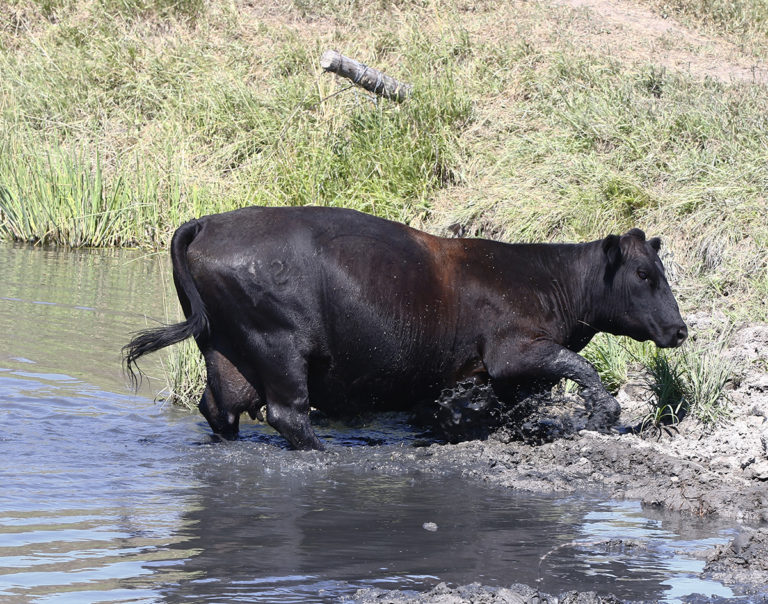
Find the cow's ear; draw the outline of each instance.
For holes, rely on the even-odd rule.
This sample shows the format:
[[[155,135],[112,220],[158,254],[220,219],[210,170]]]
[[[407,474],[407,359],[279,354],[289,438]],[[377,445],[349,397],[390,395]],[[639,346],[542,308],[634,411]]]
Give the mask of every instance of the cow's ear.
[[[648,242],[653,249],[658,253],[660,251],[661,247],[661,240],[659,237],[655,237],[651,239]]]
[[[623,236],[628,237],[626,236],[638,238],[640,241],[645,242],[646,238],[644,231],[638,228],[632,228]]]
[[[620,242],[620,237],[616,235],[609,235],[602,241],[602,248],[608,259],[609,266],[614,267],[618,266],[621,263],[622,253]]]

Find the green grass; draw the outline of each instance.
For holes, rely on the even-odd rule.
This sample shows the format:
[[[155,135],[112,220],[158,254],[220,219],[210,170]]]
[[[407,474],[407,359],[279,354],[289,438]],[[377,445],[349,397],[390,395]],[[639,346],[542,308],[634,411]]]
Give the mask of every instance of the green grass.
[[[731,417],[730,402],[727,387],[733,373],[733,366],[724,358],[717,334],[708,334],[699,341],[685,344],[682,349],[672,351],[659,349],[649,342],[637,342],[625,337],[598,334],[581,353],[594,366],[607,390],[614,395],[633,378],[638,378],[644,383],[647,394],[647,409],[635,429],[646,433],[676,426],[688,417],[707,427],[716,426]],[[569,382],[566,386],[568,390],[577,391],[575,384]]]
[[[659,350],[652,356],[648,365],[648,386],[653,395],[648,412],[641,422],[642,428],[676,425],[689,414],[706,426],[714,426],[730,416],[729,401],[726,386],[731,378],[733,367],[722,358],[721,350],[711,347],[695,347],[687,344],[681,354],[673,355]]]
[[[94,157],[85,152],[70,154],[54,150],[44,154],[28,153],[26,149],[8,146],[0,156],[0,171],[5,175],[4,186],[0,187],[0,215],[3,219],[1,232],[16,240],[46,243],[60,243],[73,247],[86,245],[109,246],[129,243],[133,238],[129,228],[146,203],[136,200],[119,177],[106,185],[98,151]]]
[[[0,88],[4,102],[0,106],[0,148],[7,150],[0,165],[0,233],[8,238],[71,245],[165,245],[177,224],[193,216],[254,204],[345,206],[405,221],[426,212],[433,191],[457,180],[457,137],[471,119],[472,103],[446,67],[454,45],[425,39],[416,26],[406,28],[391,42],[414,53],[401,55],[402,69],[418,89],[411,102],[403,105],[375,100],[319,71],[320,40],[308,41],[287,27],[275,26],[256,36],[267,55],[256,54],[248,27],[264,28],[254,19],[246,20],[234,5],[197,11],[195,20],[179,17],[179,10],[187,17],[195,3],[89,1],[21,4],[18,28],[0,37]],[[170,23],[170,32],[157,34],[158,20]],[[73,5],[82,9],[75,18],[67,16]],[[361,50],[355,55],[367,61],[369,51]],[[49,23],[42,18],[55,14],[56,22]]]
[[[165,384],[162,390],[157,394],[157,399],[191,410],[196,410],[204,389],[206,381],[206,372],[204,359],[193,340],[187,340],[170,348],[162,364],[163,374]]]
[[[704,334],[695,342],[689,342],[680,350],[671,351],[659,349],[649,342],[641,343],[625,337],[598,334],[581,353],[595,367],[606,389],[614,395],[628,382],[631,376],[640,376],[645,383],[649,396],[648,410],[640,423],[642,429],[676,425],[689,415],[706,426],[713,426],[730,416],[727,385],[733,373],[733,367],[723,356],[722,345],[717,343],[725,338],[725,334]]]
[[[597,370],[603,384],[610,393],[615,395],[628,381],[631,373],[639,371],[646,366],[655,348],[651,343],[645,343],[637,342],[626,337],[620,337],[602,333],[596,336],[581,353]]]

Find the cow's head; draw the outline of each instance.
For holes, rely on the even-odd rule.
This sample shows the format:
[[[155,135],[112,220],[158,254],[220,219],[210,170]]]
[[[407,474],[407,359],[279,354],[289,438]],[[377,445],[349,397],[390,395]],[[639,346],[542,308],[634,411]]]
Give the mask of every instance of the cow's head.
[[[607,295],[603,302],[603,330],[616,335],[626,335],[640,341],[651,340],[659,347],[678,347],[687,339],[687,328],[680,314],[678,306],[665,276],[665,271],[658,254],[661,241],[657,238],[646,240],[643,230],[633,229],[621,236],[610,235],[603,240],[602,247],[605,257],[604,283]]]

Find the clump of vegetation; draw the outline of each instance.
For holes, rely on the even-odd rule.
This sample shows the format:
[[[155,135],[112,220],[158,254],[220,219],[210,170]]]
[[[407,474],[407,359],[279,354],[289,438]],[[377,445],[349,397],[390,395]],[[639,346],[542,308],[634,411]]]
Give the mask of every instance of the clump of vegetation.
[[[724,360],[720,350],[710,348],[698,348],[688,345],[678,354],[673,357],[663,351],[657,351],[652,357],[648,367],[649,375],[648,384],[653,395],[649,412],[642,420],[642,426],[655,426],[676,425],[685,417],[690,414],[706,426],[712,426],[730,416],[729,403],[726,387],[733,373],[732,365]]]
[[[98,151],[93,159],[86,153],[70,154],[55,150],[42,154],[28,154],[25,149],[11,148],[0,156],[0,172],[5,176],[4,185],[0,187],[0,213],[3,231],[15,240],[46,243],[54,242],[73,247],[121,245],[134,240],[130,228],[132,215],[144,205],[134,202],[131,192],[120,178],[106,184]]]
[[[206,370],[204,360],[198,348],[193,340],[186,340],[170,348],[166,359],[162,364],[165,387],[158,393],[157,398],[190,410],[196,410],[206,384]]]
[[[652,394],[648,411],[640,423],[640,432],[652,428],[658,429],[668,426],[676,426],[687,415],[690,406],[683,391],[681,369],[674,363],[670,362],[670,358],[666,354],[658,353],[652,356],[647,366],[648,370],[647,381],[648,388]]]
[[[729,417],[729,400],[726,387],[733,373],[733,366],[724,359],[721,348],[714,342],[704,344],[688,342],[681,350],[669,351],[656,348],[651,342],[640,343],[625,337],[619,337],[599,333],[582,352],[583,356],[594,365],[608,391],[615,395],[629,380],[631,376],[639,377],[645,382],[649,395],[648,411],[640,422],[640,430],[676,425],[689,415],[706,426],[712,426]]]
[[[628,382],[631,373],[640,371],[645,365],[654,348],[652,344],[638,342],[626,337],[619,337],[601,333],[596,336],[581,353],[597,370],[603,384],[609,392],[615,395]]]

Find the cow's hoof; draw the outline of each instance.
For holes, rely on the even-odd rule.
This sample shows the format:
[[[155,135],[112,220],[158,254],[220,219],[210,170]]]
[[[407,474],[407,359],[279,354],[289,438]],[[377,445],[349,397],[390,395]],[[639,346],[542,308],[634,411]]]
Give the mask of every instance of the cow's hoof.
[[[588,431],[596,432],[602,434],[610,434],[612,431],[612,427],[607,425],[594,422],[588,421],[584,429]]]
[[[232,441],[236,441],[239,437],[239,431],[228,431],[224,432],[215,432],[211,435],[215,442]]]
[[[611,398],[602,400],[599,405],[595,406],[592,413],[589,418],[586,425],[587,430],[595,431],[606,434],[611,433],[612,429],[618,422],[620,416],[621,410],[619,403],[612,397]]]

